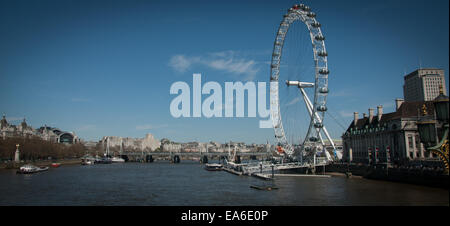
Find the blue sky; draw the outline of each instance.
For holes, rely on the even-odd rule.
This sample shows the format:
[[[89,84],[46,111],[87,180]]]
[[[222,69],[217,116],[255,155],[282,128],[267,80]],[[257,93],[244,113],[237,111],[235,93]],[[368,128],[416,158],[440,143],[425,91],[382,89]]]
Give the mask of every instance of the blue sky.
[[[273,130],[259,128],[259,118],[172,118],[169,109],[170,102],[176,96],[168,94],[171,84],[179,80],[192,84],[192,73],[202,73],[202,81],[216,81],[222,84],[226,81],[241,81],[248,80],[269,82],[270,58],[276,31],[286,9],[299,1],[286,0],[262,1],[250,0],[210,1],[49,1],[10,1],[0,0],[0,113],[5,113],[12,123],[18,124],[23,116],[35,128],[45,124],[74,132],[85,140],[96,140],[104,136],[142,137],[148,132],[160,139],[165,137],[178,141],[215,141],[224,142],[229,140],[260,143],[273,140]],[[448,87],[449,59],[449,2],[445,0],[424,0],[338,1],[315,0],[302,2],[312,7],[322,25],[329,54],[330,83],[329,110],[345,128],[351,121],[353,111],[366,112],[369,107],[384,106],[384,112],[393,112],[395,98],[403,98],[403,76],[420,66],[444,68]],[[339,138],[343,130],[334,120],[327,118],[328,128],[333,138]]]

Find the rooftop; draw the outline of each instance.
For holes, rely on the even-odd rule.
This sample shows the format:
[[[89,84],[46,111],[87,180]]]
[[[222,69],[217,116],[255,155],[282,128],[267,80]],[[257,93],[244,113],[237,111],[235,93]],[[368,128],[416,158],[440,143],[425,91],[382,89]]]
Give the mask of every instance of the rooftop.
[[[356,125],[354,125],[354,119],[347,130],[348,132],[351,128],[358,129],[363,129],[366,125],[374,127],[380,124],[382,125],[390,121],[402,118],[414,118],[419,116],[423,105],[425,104],[428,113],[434,112],[434,106],[433,101],[418,101],[416,102],[404,102],[396,112],[387,113],[382,115],[382,116],[379,122],[377,115],[374,115],[373,119],[371,123],[369,123],[369,117],[365,117],[358,119]]]

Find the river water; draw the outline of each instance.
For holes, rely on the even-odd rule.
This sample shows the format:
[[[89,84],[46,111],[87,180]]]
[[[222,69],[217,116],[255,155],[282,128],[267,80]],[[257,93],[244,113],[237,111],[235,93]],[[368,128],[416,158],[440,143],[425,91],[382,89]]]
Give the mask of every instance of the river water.
[[[84,166],[78,165],[64,166],[40,173],[29,175],[16,174],[14,170],[0,170],[0,205],[136,205],[181,206],[187,205],[200,206],[239,206],[243,205],[258,206],[331,206],[367,205],[414,205],[449,205],[449,191],[444,189],[389,182],[370,180],[358,178],[333,177],[329,178],[307,177],[279,177],[273,182],[264,181],[256,178],[244,176],[238,176],[222,171],[205,171],[202,165],[196,162],[183,161],[179,164],[172,164],[164,162],[144,163],[128,163]],[[251,189],[250,185],[273,185],[279,190],[265,191]]]

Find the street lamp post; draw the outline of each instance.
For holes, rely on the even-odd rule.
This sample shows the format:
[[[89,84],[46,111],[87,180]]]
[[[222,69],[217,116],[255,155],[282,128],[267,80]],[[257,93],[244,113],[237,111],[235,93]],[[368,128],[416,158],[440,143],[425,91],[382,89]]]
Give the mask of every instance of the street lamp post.
[[[16,143],[16,148],[14,161],[17,163],[21,162],[20,161],[20,155],[19,146],[21,145],[17,144]]]
[[[390,147],[389,145],[386,149],[386,174],[388,175],[390,160]]]
[[[423,105],[422,110],[423,117],[417,122],[418,130],[420,137],[421,142],[424,143],[427,150],[438,155],[444,163],[445,167],[445,173],[449,175],[449,144],[448,140],[449,124],[449,98],[443,94],[443,90],[441,85],[440,90],[440,94],[433,102],[436,114],[437,121],[428,116],[427,110],[425,105]],[[437,134],[436,131],[436,124],[439,122],[443,122],[444,134],[441,140],[438,137],[436,141]]]

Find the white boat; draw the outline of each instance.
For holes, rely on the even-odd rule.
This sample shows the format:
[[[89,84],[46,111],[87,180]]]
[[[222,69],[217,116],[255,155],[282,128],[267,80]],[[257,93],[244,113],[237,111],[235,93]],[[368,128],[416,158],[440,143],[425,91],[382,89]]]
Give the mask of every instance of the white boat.
[[[114,163],[122,163],[126,161],[122,158],[118,157],[114,157],[110,160]]]
[[[93,165],[95,161],[95,159],[91,159],[85,158],[87,159],[82,159],[82,160],[81,164],[84,165]]]
[[[84,165],[92,165],[96,162],[94,161],[88,160],[82,163]]]
[[[95,162],[96,158],[88,155],[86,155],[82,158],[81,159],[81,164],[84,165],[93,165]]]
[[[223,166],[220,164],[205,164],[205,169],[209,171],[221,171]]]
[[[17,173],[22,174],[28,174],[35,173],[48,170],[50,168],[48,167],[39,167],[29,164],[28,164],[19,168],[19,171],[18,169]]]
[[[103,158],[96,159],[94,163],[95,164],[110,164],[112,163],[112,159],[107,157],[103,157]]]
[[[111,160],[113,164],[114,163],[122,163],[126,161],[123,158],[114,156]],[[121,155],[123,151],[123,142],[121,137],[120,153]],[[107,148],[107,153],[109,153],[109,143],[108,141]],[[109,137],[108,140],[109,141]]]
[[[105,156],[101,158],[97,158],[94,163],[95,164],[109,164],[113,163],[112,160],[112,159],[109,152],[109,137],[107,137],[106,151],[104,155]]]

